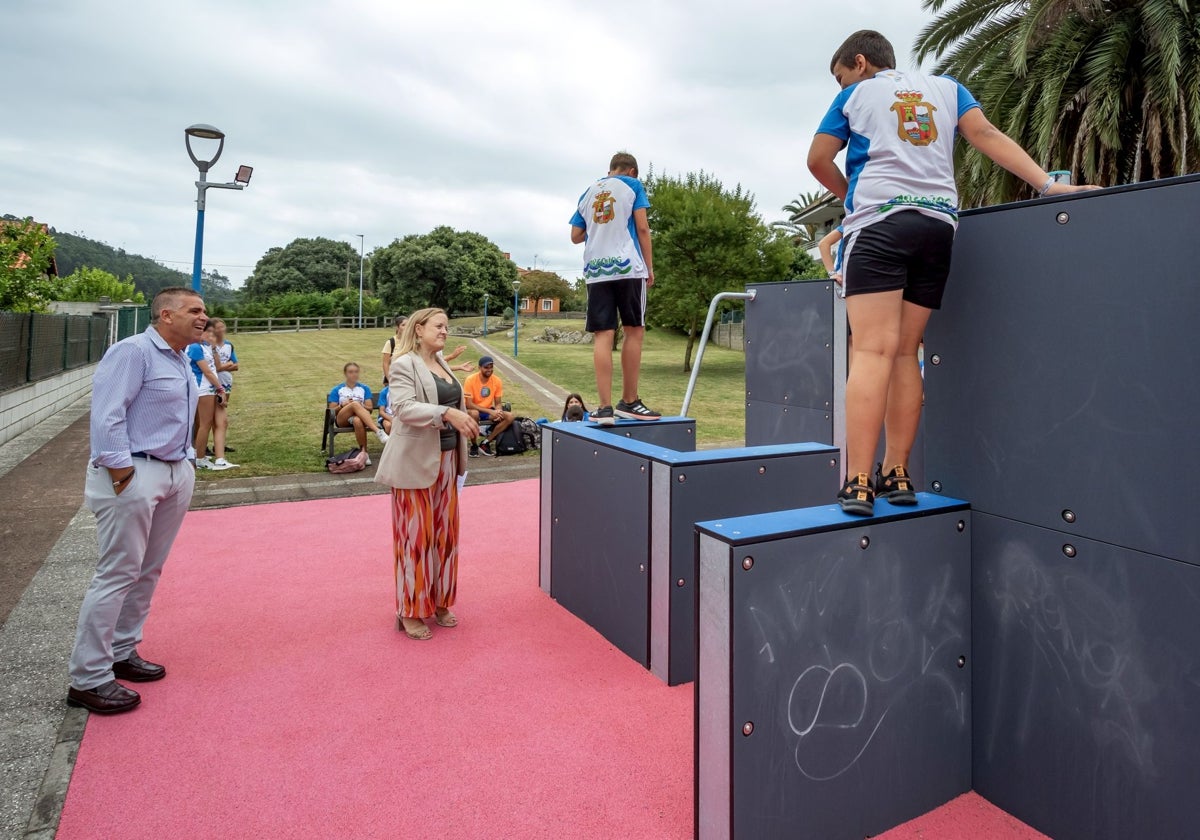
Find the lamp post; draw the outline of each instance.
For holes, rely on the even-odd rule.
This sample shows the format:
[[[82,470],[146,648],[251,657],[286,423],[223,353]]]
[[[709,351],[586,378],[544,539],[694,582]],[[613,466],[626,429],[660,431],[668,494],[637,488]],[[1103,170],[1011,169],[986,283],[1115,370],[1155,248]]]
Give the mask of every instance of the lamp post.
[[[519,279],[512,281],[512,285],[514,293],[514,338],[513,355],[515,359],[518,355],[519,307],[519,288],[521,284]]]
[[[359,329],[363,329],[363,274],[365,247],[365,234],[359,234],[360,242],[360,272],[359,295],[359,310],[358,325]]]
[[[486,336],[488,331],[487,329],[488,307],[489,293],[485,292],[483,295],[484,308],[483,325],[483,335]]]
[[[185,145],[190,158],[199,170],[199,178],[196,182],[197,192],[197,218],[192,283],[193,289],[199,293],[201,289],[202,255],[206,190],[212,188],[243,190],[248,185],[253,171],[252,167],[243,165],[238,168],[234,182],[224,183],[207,183],[207,172],[219,158],[223,150],[225,135],[220,129],[208,124],[195,124],[185,129]],[[220,141],[215,153],[210,159],[199,158],[191,146],[193,138],[204,140],[215,140]]]

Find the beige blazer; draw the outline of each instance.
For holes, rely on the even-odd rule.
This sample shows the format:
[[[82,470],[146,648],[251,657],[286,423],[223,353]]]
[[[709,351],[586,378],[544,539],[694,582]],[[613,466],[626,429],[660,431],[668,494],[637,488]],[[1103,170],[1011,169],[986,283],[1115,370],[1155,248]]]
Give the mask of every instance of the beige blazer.
[[[446,410],[437,404],[437,393],[434,378],[418,354],[414,351],[393,358],[389,371],[389,399],[394,417],[392,431],[378,463],[374,481],[399,489],[422,489],[431,487],[436,481],[440,464],[440,432],[444,425],[443,416]],[[459,434],[455,475],[466,473],[468,446],[466,437]],[[451,369],[439,355],[438,361],[452,377]],[[459,408],[465,411],[465,403],[461,398]]]

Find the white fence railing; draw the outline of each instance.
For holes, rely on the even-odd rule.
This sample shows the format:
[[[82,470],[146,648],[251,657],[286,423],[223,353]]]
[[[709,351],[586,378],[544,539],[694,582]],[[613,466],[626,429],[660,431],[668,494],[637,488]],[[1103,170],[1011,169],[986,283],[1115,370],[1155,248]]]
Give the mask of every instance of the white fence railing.
[[[293,332],[359,328],[359,320],[358,316],[324,316],[322,317],[276,317],[256,318],[234,317],[224,319],[229,333]],[[363,316],[361,328],[368,329],[391,326],[390,318],[378,316]]]

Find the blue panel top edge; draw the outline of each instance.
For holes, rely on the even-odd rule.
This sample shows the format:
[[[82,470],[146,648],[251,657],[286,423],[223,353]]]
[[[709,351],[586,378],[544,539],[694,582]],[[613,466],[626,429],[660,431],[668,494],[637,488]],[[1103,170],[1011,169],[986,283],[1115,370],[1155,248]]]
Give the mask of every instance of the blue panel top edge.
[[[837,448],[824,443],[804,442],[746,447],[739,447],[692,451],[680,451],[630,438],[602,429],[593,423],[567,422],[560,421],[546,424],[551,429],[613,449],[624,451],[673,466],[685,466],[734,460],[816,453],[836,455],[840,452]],[[643,425],[648,421],[627,421],[631,424]],[[677,420],[690,420],[686,418],[670,418]]]
[[[1017,207],[1043,206],[1068,201],[1094,199],[1101,196],[1181,185],[1200,180],[1200,173],[1109,187],[1099,190],[1058,195],[969,209],[960,212],[960,220],[974,216],[998,212]]]
[[[869,517],[853,516],[842,511],[839,505],[835,504],[698,522],[695,527],[701,533],[735,546],[835,530],[876,525],[896,521],[969,509],[969,502],[925,492],[917,493],[918,505],[901,507],[879,499],[875,505],[876,515]]]

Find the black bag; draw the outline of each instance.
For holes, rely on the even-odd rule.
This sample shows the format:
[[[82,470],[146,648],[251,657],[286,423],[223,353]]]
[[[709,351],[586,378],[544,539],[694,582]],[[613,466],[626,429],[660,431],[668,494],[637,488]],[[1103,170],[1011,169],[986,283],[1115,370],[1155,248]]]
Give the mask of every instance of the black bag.
[[[493,443],[493,448],[496,455],[516,455],[525,452],[525,444],[518,420],[512,424],[499,434]]]

